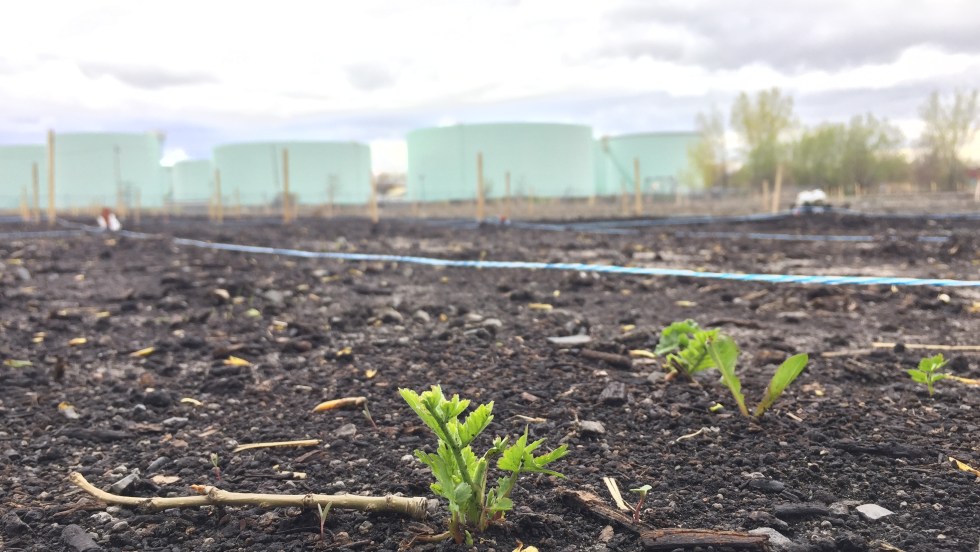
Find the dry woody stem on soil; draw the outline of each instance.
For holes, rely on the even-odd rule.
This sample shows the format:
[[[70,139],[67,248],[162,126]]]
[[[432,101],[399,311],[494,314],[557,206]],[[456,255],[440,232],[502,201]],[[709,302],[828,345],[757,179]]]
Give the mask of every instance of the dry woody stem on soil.
[[[406,515],[413,519],[422,520],[427,516],[427,500],[423,497],[403,497],[388,495],[381,497],[350,495],[328,495],[322,494],[288,495],[228,492],[212,486],[191,486],[201,494],[200,496],[143,498],[115,495],[104,491],[91,484],[79,472],[73,472],[68,476],[71,482],[96,498],[108,504],[131,506],[148,511],[155,511],[173,508],[219,505],[257,505],[263,507],[290,507],[312,508],[318,505],[331,505],[331,508],[350,509],[371,512],[391,512]]]

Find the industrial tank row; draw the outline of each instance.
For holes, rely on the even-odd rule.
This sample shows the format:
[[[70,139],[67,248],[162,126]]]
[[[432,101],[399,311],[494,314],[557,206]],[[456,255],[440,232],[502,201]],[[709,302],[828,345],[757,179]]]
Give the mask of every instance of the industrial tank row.
[[[159,134],[57,133],[54,142],[55,199],[59,209],[76,209],[121,204],[157,208],[167,205],[208,204],[219,189],[224,203],[251,206],[279,205],[288,182],[291,204],[365,204],[370,196],[371,158],[369,146],[352,142],[269,142],[232,144],[215,147],[212,160],[186,160],[165,168],[160,165],[162,138]],[[687,165],[687,147],[699,138],[693,133],[663,133],[630,135],[594,140],[590,126],[537,123],[499,123],[450,126],[417,130],[407,135],[408,167],[406,175],[406,197],[409,201],[432,202],[476,199],[479,183],[478,172],[481,168],[484,197],[554,197],[577,198],[612,195],[633,190],[637,167],[643,193],[673,193]],[[25,201],[47,203],[48,161],[46,146],[0,146],[0,210],[12,210]]]

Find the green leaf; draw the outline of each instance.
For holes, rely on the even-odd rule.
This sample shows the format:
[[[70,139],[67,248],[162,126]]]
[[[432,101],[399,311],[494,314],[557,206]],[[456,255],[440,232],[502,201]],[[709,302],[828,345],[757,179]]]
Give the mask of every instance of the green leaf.
[[[27,360],[9,359],[4,361],[3,365],[13,368],[23,368],[28,367],[33,365],[32,361]]]
[[[433,411],[438,412],[440,409],[431,407],[434,401],[438,404],[438,401],[442,399],[442,394],[440,386],[433,386],[431,390],[425,392],[421,395],[410,389],[400,388],[399,393],[416,414],[436,435],[440,440],[447,440],[448,436],[442,429]]]
[[[687,345],[688,337],[701,329],[695,321],[689,319],[687,320],[674,322],[662,330],[660,339],[657,346],[654,351],[654,354],[661,356],[667,353],[681,349]]]
[[[564,444],[550,452],[535,458],[536,465],[541,466],[545,466],[567,455],[568,451],[568,446]]]
[[[637,492],[635,493],[645,494],[649,492],[652,488],[652,486],[648,484],[646,484],[638,488],[635,488],[629,490],[632,492]]]
[[[459,429],[460,444],[463,446],[469,445],[489,424],[493,418],[492,414],[493,402],[479,406],[468,415]]]
[[[929,380],[929,374],[923,371],[916,369],[910,369],[906,371],[910,376],[913,381],[924,384],[927,384]]]
[[[944,359],[943,355],[940,353],[932,357],[927,357],[922,359],[919,364],[918,369],[923,372],[927,373],[931,373],[944,367],[949,362]]]
[[[707,344],[709,354],[722,375],[722,381],[731,392],[740,410],[745,417],[749,415],[741,389],[741,382],[735,372],[736,363],[739,352],[738,347],[732,339],[725,335]]]
[[[802,352],[801,354],[793,355],[781,364],[773,376],[768,385],[764,396],[756,408],[754,414],[756,417],[760,417],[765,411],[769,409],[780,396],[788,385],[789,385],[800,375],[807,365],[808,361],[808,355]]]

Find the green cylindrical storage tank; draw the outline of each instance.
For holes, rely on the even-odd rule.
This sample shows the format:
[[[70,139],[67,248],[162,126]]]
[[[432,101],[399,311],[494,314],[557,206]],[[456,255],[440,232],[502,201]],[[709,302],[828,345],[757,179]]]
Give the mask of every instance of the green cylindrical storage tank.
[[[212,196],[213,190],[213,168],[210,160],[186,160],[178,162],[173,165],[171,173],[172,199],[175,204],[195,204],[208,203]]]
[[[120,193],[126,206],[135,206],[138,200],[142,207],[162,207],[168,191],[160,161],[161,155],[161,137],[152,133],[67,133],[55,135],[55,158],[56,201],[59,209],[70,208],[115,207]]]
[[[598,170],[596,180],[596,195],[618,195],[625,189],[628,193],[632,193],[635,185],[634,160],[639,159],[642,193],[673,193],[682,188],[682,173],[689,168],[688,148],[701,138],[697,132],[663,132],[625,135],[613,137],[605,137],[598,140],[596,150]]]
[[[464,125],[416,130],[407,136],[408,162],[407,182],[409,198],[416,201],[474,200],[477,188],[477,156],[482,152],[485,196],[489,198],[505,197],[506,181],[509,172],[511,197],[586,197],[592,194],[594,187],[594,146],[590,127],[577,125],[542,123],[500,123]]]
[[[34,167],[37,167],[40,209],[45,210],[47,203],[47,160],[46,147],[39,145],[8,145],[0,147],[0,210],[5,211],[15,210],[20,207],[22,199],[26,196],[27,204],[32,207],[34,202],[33,193]]]
[[[216,147],[213,154],[213,162],[220,175],[222,195],[226,201],[239,201],[242,205],[261,206],[280,203],[284,183],[283,152],[288,150],[288,164],[290,194],[297,203],[310,205],[337,204],[366,204],[370,195],[371,171],[371,155],[368,145],[352,142],[311,142],[232,143]]]

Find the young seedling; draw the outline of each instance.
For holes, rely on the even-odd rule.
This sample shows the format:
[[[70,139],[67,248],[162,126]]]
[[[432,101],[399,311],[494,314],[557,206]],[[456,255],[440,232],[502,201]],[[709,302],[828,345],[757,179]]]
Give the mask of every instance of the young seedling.
[[[707,347],[708,353],[721,374],[722,383],[730,390],[743,416],[749,416],[739,378],[735,372],[735,368],[739,350],[734,341],[724,336],[709,343]],[[793,382],[804,370],[808,362],[808,354],[798,354],[792,356],[781,364],[771,379],[763,397],[756,407],[752,415],[758,419],[770,408],[781,395],[787,386]]]
[[[647,497],[648,493],[652,488],[648,483],[638,488],[630,489],[631,492],[639,493],[639,499],[633,511],[633,519],[634,523],[639,523],[640,513],[643,505]]]
[[[672,374],[680,373],[691,381],[695,373],[715,367],[715,365],[707,351],[707,343],[719,337],[719,330],[703,330],[694,320],[686,320],[672,323],[662,331],[660,339],[654,353],[661,356],[666,355],[666,366]]]
[[[448,500],[448,509],[450,514],[449,529],[444,538],[452,537],[456,543],[472,542],[471,529],[482,533],[492,522],[503,518],[505,512],[514,508],[510,496],[519,475],[523,473],[542,473],[559,477],[564,476],[544,467],[568,454],[566,444],[538,457],[533,454],[543,442],[543,439],[528,443],[528,429],[511,444],[508,437],[496,437],[490,449],[478,458],[471,445],[478,435],[484,431],[492,420],[493,402],[477,406],[461,421],[460,416],[468,408],[470,400],[461,400],[457,394],[448,399],[444,396],[440,386],[436,385],[421,394],[409,389],[399,389],[402,398],[437,437],[438,445],[435,454],[416,450],[415,455],[430,468],[436,480],[430,487],[434,493]],[[498,456],[496,467],[507,474],[498,479],[495,487],[487,487],[489,460]]]
[[[920,362],[917,369],[906,370],[914,382],[925,384],[931,398],[934,394],[934,383],[951,376],[950,374],[939,371],[950,361],[944,359],[941,353],[931,357],[923,358]]]
[[[217,481],[221,481],[221,469],[219,463],[220,459],[217,453],[212,452],[210,455],[210,462],[212,466],[212,471]]]
[[[319,517],[320,538],[321,542],[325,542],[325,523],[332,504],[328,503],[324,506],[318,503],[317,505],[318,519]]]

